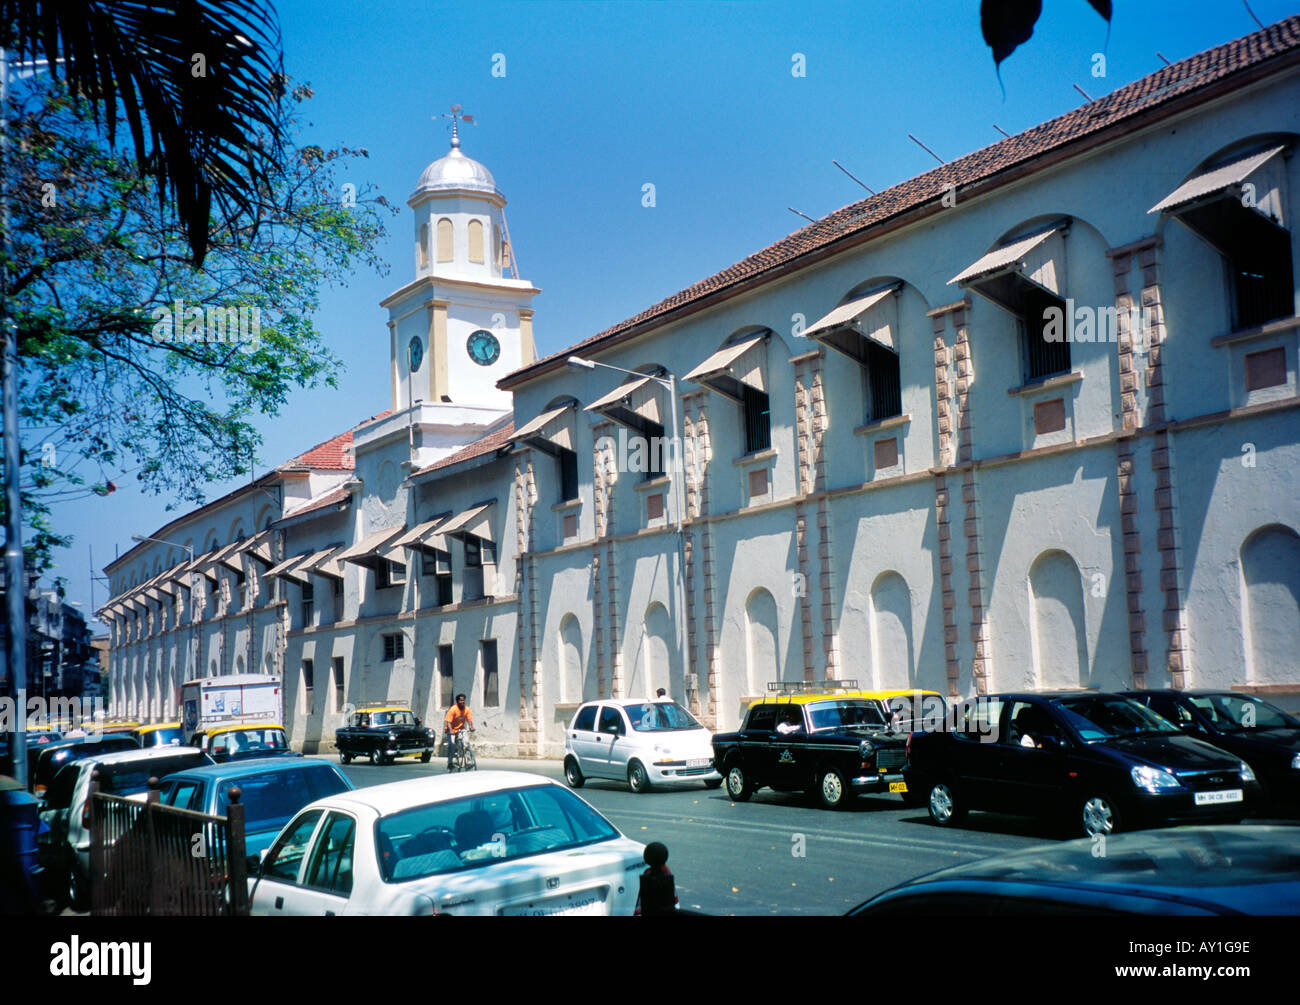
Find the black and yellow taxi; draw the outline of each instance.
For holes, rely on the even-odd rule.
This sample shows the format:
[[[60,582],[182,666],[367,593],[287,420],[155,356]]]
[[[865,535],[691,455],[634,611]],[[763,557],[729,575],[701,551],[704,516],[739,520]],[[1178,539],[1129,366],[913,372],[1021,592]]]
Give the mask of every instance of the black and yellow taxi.
[[[844,808],[854,795],[875,792],[907,793],[902,773],[905,757],[906,732],[890,728],[890,714],[879,693],[860,690],[855,680],[768,684],[768,694],[749,707],[743,726],[737,732],[717,734],[713,737],[714,764],[723,777],[729,798],[744,802],[761,786],[784,792],[805,791],[826,808]]]
[[[372,764],[388,764],[398,757],[412,756],[428,763],[437,744],[435,732],[424,727],[421,719],[405,704],[389,701],[362,705],[348,715],[346,725],[336,730],[335,744],[343,764],[349,763],[353,758],[368,757]]]
[[[279,723],[229,724],[210,727],[192,734],[188,745],[198,748],[218,763],[248,759],[281,756],[302,756],[290,748],[284,728]]]
[[[182,744],[183,735],[180,721],[153,723],[141,726],[131,732],[142,748],[147,748],[165,746],[178,746]]]

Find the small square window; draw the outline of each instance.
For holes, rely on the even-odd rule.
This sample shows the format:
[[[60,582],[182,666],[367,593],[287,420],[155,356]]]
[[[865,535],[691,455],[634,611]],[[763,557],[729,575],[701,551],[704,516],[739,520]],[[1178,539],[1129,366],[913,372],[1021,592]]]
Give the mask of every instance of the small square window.
[[[664,514],[664,497],[662,493],[654,493],[647,496],[646,501],[646,512],[647,520],[655,520],[663,518]]]
[[[877,470],[891,468],[897,465],[899,460],[897,437],[891,437],[875,441],[874,446],[874,465]]]
[[[391,662],[403,658],[404,654],[404,637],[400,634],[383,635],[383,662]]]
[[[1268,350],[1247,354],[1245,358],[1245,383],[1247,392],[1270,387],[1284,385],[1287,380],[1285,350],[1282,346]]]
[[[565,514],[563,521],[563,537],[566,541],[577,537],[578,533],[578,517],[576,513]]]
[[[749,472],[748,478],[749,494],[752,499],[766,494],[768,490],[768,472],[766,468],[757,468]]]
[[[1065,428],[1065,417],[1064,402],[1062,398],[1056,398],[1036,403],[1033,408],[1034,428],[1036,435],[1040,435],[1060,431]]]

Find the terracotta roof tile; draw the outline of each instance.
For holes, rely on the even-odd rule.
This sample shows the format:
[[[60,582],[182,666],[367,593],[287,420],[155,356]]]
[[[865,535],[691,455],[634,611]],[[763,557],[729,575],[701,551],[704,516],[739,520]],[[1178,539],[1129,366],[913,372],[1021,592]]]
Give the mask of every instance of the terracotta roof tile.
[[[514,433],[514,423],[511,421],[450,455],[424,468],[414,472],[413,477],[452,466],[475,458],[494,451],[510,442]]]
[[[835,211],[733,265],[560,352],[549,355],[504,377],[499,386],[510,387],[575,352],[594,347],[649,321],[666,317],[686,306],[818,250],[881,225],[907,211],[940,200],[950,184],[960,188],[995,179],[997,175],[1064,148],[1182,96],[1300,48],[1300,14],[1171,65],[1070,112]]]
[[[282,520],[293,518],[340,503],[350,500],[350,490],[344,486],[340,486],[311,501],[302,507],[286,513]]]
[[[390,410],[385,410],[350,429],[312,447],[308,450],[277,467],[276,471],[289,471],[309,469],[324,470],[354,470],[355,462],[350,450],[355,430],[367,424],[390,414]]]

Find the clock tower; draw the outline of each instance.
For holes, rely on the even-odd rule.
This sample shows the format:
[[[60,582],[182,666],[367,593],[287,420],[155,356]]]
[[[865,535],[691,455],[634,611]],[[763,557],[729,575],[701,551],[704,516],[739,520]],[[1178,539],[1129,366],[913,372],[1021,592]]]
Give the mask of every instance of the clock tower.
[[[388,313],[393,413],[407,417],[426,434],[415,445],[420,464],[437,459],[437,445],[454,439],[468,443],[512,411],[511,395],[496,388],[497,380],[534,360],[531,300],[540,290],[518,276],[505,215],[506,200],[486,167],[462,153],[458,125],[469,118],[453,107],[450,151],[426,167],[407,203],[414,213],[412,256],[414,278],[381,303]]]

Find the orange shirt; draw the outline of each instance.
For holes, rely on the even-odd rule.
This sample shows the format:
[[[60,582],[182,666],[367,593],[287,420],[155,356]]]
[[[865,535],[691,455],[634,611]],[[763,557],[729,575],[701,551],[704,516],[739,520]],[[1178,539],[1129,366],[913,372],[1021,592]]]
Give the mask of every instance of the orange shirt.
[[[444,721],[445,727],[453,734],[459,733],[467,724],[472,728],[474,723],[471,709],[466,705],[463,714],[457,705],[453,704],[447,711]]]

